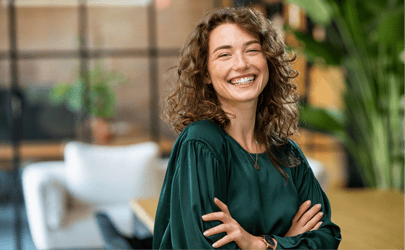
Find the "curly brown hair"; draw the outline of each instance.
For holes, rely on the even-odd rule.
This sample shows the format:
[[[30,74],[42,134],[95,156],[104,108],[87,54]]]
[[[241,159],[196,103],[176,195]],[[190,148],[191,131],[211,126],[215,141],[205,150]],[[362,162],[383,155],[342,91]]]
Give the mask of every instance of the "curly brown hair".
[[[289,167],[296,166],[299,162],[291,150],[287,152],[280,147],[288,142],[288,138],[297,132],[299,112],[297,107],[298,97],[296,93],[297,86],[291,81],[299,74],[290,67],[296,57],[288,54],[285,49],[285,45],[282,37],[269,20],[260,12],[250,8],[242,7],[240,8],[229,8],[215,9],[204,16],[197,25],[180,51],[180,63],[177,68],[176,81],[170,94],[166,100],[164,117],[165,121],[172,125],[176,132],[180,133],[187,125],[195,121],[206,119],[210,120],[225,130],[230,124],[230,120],[227,115],[222,109],[212,84],[208,84],[204,80],[208,74],[208,52],[209,37],[212,30],[224,23],[233,23],[244,29],[254,36],[259,38],[263,52],[267,60],[270,78],[268,83],[260,95],[256,112],[255,133],[255,139],[260,143],[265,143],[267,150],[267,154],[275,167],[288,179],[287,175],[279,166],[285,166]]]

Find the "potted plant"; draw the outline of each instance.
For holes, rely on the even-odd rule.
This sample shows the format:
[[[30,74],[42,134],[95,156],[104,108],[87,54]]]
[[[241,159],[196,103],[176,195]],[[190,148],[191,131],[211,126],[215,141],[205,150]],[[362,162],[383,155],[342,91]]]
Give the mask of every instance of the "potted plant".
[[[313,107],[309,105],[303,105],[301,110],[300,121],[301,126],[333,135],[342,142],[361,174],[365,186],[383,189],[392,188],[403,191],[404,183],[404,165],[403,148],[404,133],[403,129],[404,123],[403,113],[404,109],[404,22],[403,1],[390,1],[368,0],[346,1],[320,0],[288,0],[304,9],[313,22],[326,30],[326,41],[317,41],[309,34],[294,30],[295,35],[305,46],[304,52],[310,62],[315,63],[322,57],[324,64],[342,67],[345,76],[346,90],[344,96],[345,108],[342,112]]]
[[[88,95],[86,95],[88,103],[86,110],[90,116],[90,120],[93,136],[93,141],[98,144],[108,144],[113,138],[110,127],[110,120],[115,116],[116,99],[114,87],[119,84],[123,84],[127,83],[127,77],[121,72],[117,70],[108,70],[102,67],[100,63],[97,62],[93,68],[86,73],[89,80],[89,84]],[[84,96],[85,88],[83,77],[77,77],[76,79],[70,82],[65,82],[59,83],[53,86],[50,93],[50,99],[52,103],[57,105],[66,104],[68,109],[72,112],[79,113],[83,111],[85,104]]]

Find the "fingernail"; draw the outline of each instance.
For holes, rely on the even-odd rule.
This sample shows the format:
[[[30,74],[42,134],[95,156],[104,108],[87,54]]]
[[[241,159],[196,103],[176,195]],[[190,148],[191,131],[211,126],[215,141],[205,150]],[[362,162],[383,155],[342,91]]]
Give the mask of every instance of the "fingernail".
[[[307,199],[306,204],[310,205],[308,204],[311,204],[311,202],[312,201],[308,200]]]
[[[217,245],[217,243],[212,244],[213,247],[215,248]]]
[[[205,236],[206,236],[208,232],[206,231],[202,234]]]
[[[317,204],[317,207],[320,208],[323,206],[321,204]]]
[[[204,214],[202,217],[203,221],[204,220],[206,216]]]
[[[319,213],[321,217],[322,216],[325,214],[322,212]]]

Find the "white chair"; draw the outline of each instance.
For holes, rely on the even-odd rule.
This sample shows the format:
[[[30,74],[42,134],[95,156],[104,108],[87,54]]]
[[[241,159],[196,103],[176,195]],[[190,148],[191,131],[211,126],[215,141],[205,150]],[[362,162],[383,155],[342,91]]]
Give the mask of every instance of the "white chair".
[[[37,249],[95,248],[104,246],[103,239],[94,216],[95,211],[104,211],[108,213],[116,226],[123,235],[131,236],[134,232],[134,217],[129,203],[130,199],[154,197],[159,194],[163,182],[164,170],[159,165],[159,149],[156,143],[150,142],[127,146],[99,146],[86,144],[78,142],[70,142],[65,146],[64,161],[33,163],[24,168],[22,178],[24,196],[29,226],[33,241]]]
[[[328,187],[329,183],[328,173],[327,172],[324,165],[319,161],[311,158],[309,157],[307,157],[308,164],[309,164],[315,176],[323,190],[326,191]]]

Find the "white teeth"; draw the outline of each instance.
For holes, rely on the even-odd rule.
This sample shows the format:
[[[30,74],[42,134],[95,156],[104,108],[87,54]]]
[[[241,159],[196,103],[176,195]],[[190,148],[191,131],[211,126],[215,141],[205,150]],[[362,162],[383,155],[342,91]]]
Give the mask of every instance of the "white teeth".
[[[246,77],[235,80],[231,80],[231,84],[236,85],[245,85],[253,81],[254,81],[255,77],[256,76],[249,76],[251,77]]]

